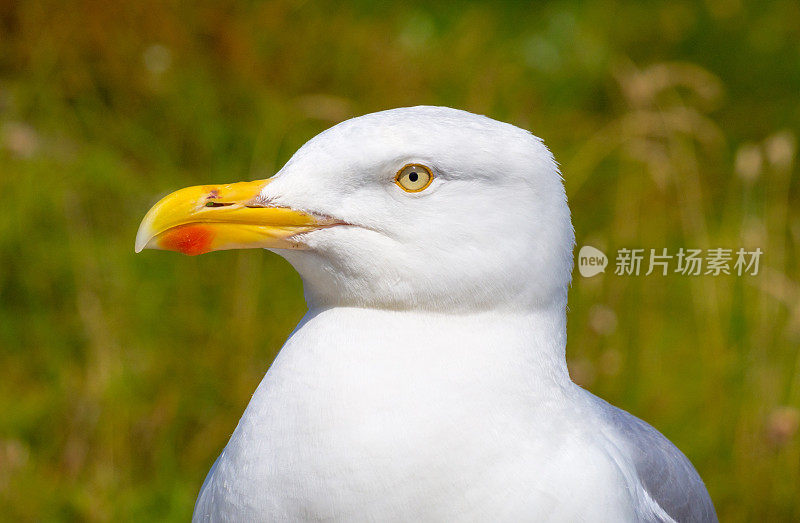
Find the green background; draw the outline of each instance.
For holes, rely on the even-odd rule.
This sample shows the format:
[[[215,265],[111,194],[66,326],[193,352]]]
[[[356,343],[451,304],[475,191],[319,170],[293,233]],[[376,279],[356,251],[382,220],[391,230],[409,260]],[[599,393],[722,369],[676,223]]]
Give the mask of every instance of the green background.
[[[441,3],[309,2],[0,1],[0,520],[187,520],[204,477],[280,345],[304,311],[300,279],[280,257],[257,251],[215,253],[195,258],[151,251],[132,254],[138,221],[159,196],[186,185],[265,178],[276,171],[300,145],[320,131],[348,117],[397,106],[432,104],[458,107],[517,124],[544,138],[563,167],[578,240],[613,254],[620,248],[761,248],[764,252],[757,276],[615,276],[612,270],[588,280],[576,274],[570,293],[568,360],[575,381],[654,425],[680,447],[700,470],[723,521],[787,521],[800,519],[800,295],[797,143],[800,115],[800,3],[746,0]]]

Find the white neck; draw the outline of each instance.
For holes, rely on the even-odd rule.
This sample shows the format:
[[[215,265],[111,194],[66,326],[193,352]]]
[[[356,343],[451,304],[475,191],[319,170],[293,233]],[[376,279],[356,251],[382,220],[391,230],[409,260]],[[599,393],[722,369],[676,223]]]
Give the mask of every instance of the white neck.
[[[432,386],[447,384],[475,389],[479,383],[496,382],[497,386],[523,388],[525,394],[562,388],[570,383],[565,359],[566,321],[563,305],[555,305],[544,310],[526,311],[515,314],[488,312],[452,315],[427,312],[340,307],[309,310],[283,348],[276,362],[318,381],[322,388],[326,382],[332,387],[341,386],[368,389],[382,381],[381,390],[387,390],[387,384],[393,384],[398,390],[419,386],[428,389]],[[348,384],[337,382],[337,374]]]
[[[219,476],[219,485],[208,479],[199,505],[226,503],[240,510],[251,505],[273,511],[280,507],[279,519],[300,520],[304,515],[295,512],[297,498],[316,499],[320,518],[356,519],[365,513],[380,521],[399,506],[423,506],[419,500],[440,491],[446,512],[457,513],[467,493],[477,488],[491,497],[508,495],[507,474],[495,475],[499,469],[521,478],[540,473],[533,464],[548,460],[562,423],[576,410],[565,360],[565,317],[563,305],[542,310],[513,313],[488,312],[458,315],[343,307],[310,310],[287,341],[253,397],[211,476]],[[350,505],[340,492],[361,492],[374,501],[375,506]],[[521,485],[534,484],[542,479],[520,480]],[[229,489],[231,480],[239,485]],[[528,500],[529,491],[519,499]]]

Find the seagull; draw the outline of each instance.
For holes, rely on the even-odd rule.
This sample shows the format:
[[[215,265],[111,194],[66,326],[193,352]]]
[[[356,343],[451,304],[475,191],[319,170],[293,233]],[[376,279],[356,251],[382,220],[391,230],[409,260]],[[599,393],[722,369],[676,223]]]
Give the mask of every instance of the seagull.
[[[691,462],[667,439],[647,423],[589,393],[571,381],[565,359],[567,294],[573,267],[574,232],[560,169],[541,139],[513,125],[452,108],[421,106],[383,111],[347,120],[321,133],[302,146],[275,176],[265,180],[184,188],[163,198],[145,215],[137,234],[135,252],[149,247],[193,255],[224,249],[265,248],[282,256],[301,274],[308,309],[265,375],[230,438],[205,479],[195,505],[193,521],[604,521],[716,522],[712,500]]]

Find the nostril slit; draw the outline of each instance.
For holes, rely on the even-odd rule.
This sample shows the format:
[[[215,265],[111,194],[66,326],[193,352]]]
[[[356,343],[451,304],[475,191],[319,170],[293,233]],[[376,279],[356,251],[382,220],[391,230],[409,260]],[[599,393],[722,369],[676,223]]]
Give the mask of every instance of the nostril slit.
[[[228,205],[233,205],[233,203],[217,202],[210,201],[205,204],[205,207],[215,208],[219,207],[230,206]]]

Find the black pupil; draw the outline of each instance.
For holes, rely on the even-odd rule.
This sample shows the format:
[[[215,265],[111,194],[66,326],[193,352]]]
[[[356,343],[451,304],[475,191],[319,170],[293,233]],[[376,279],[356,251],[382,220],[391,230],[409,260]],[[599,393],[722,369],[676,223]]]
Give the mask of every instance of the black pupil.
[[[409,179],[411,182],[415,182],[417,181],[419,177],[417,173],[415,172],[411,172],[409,175]]]

